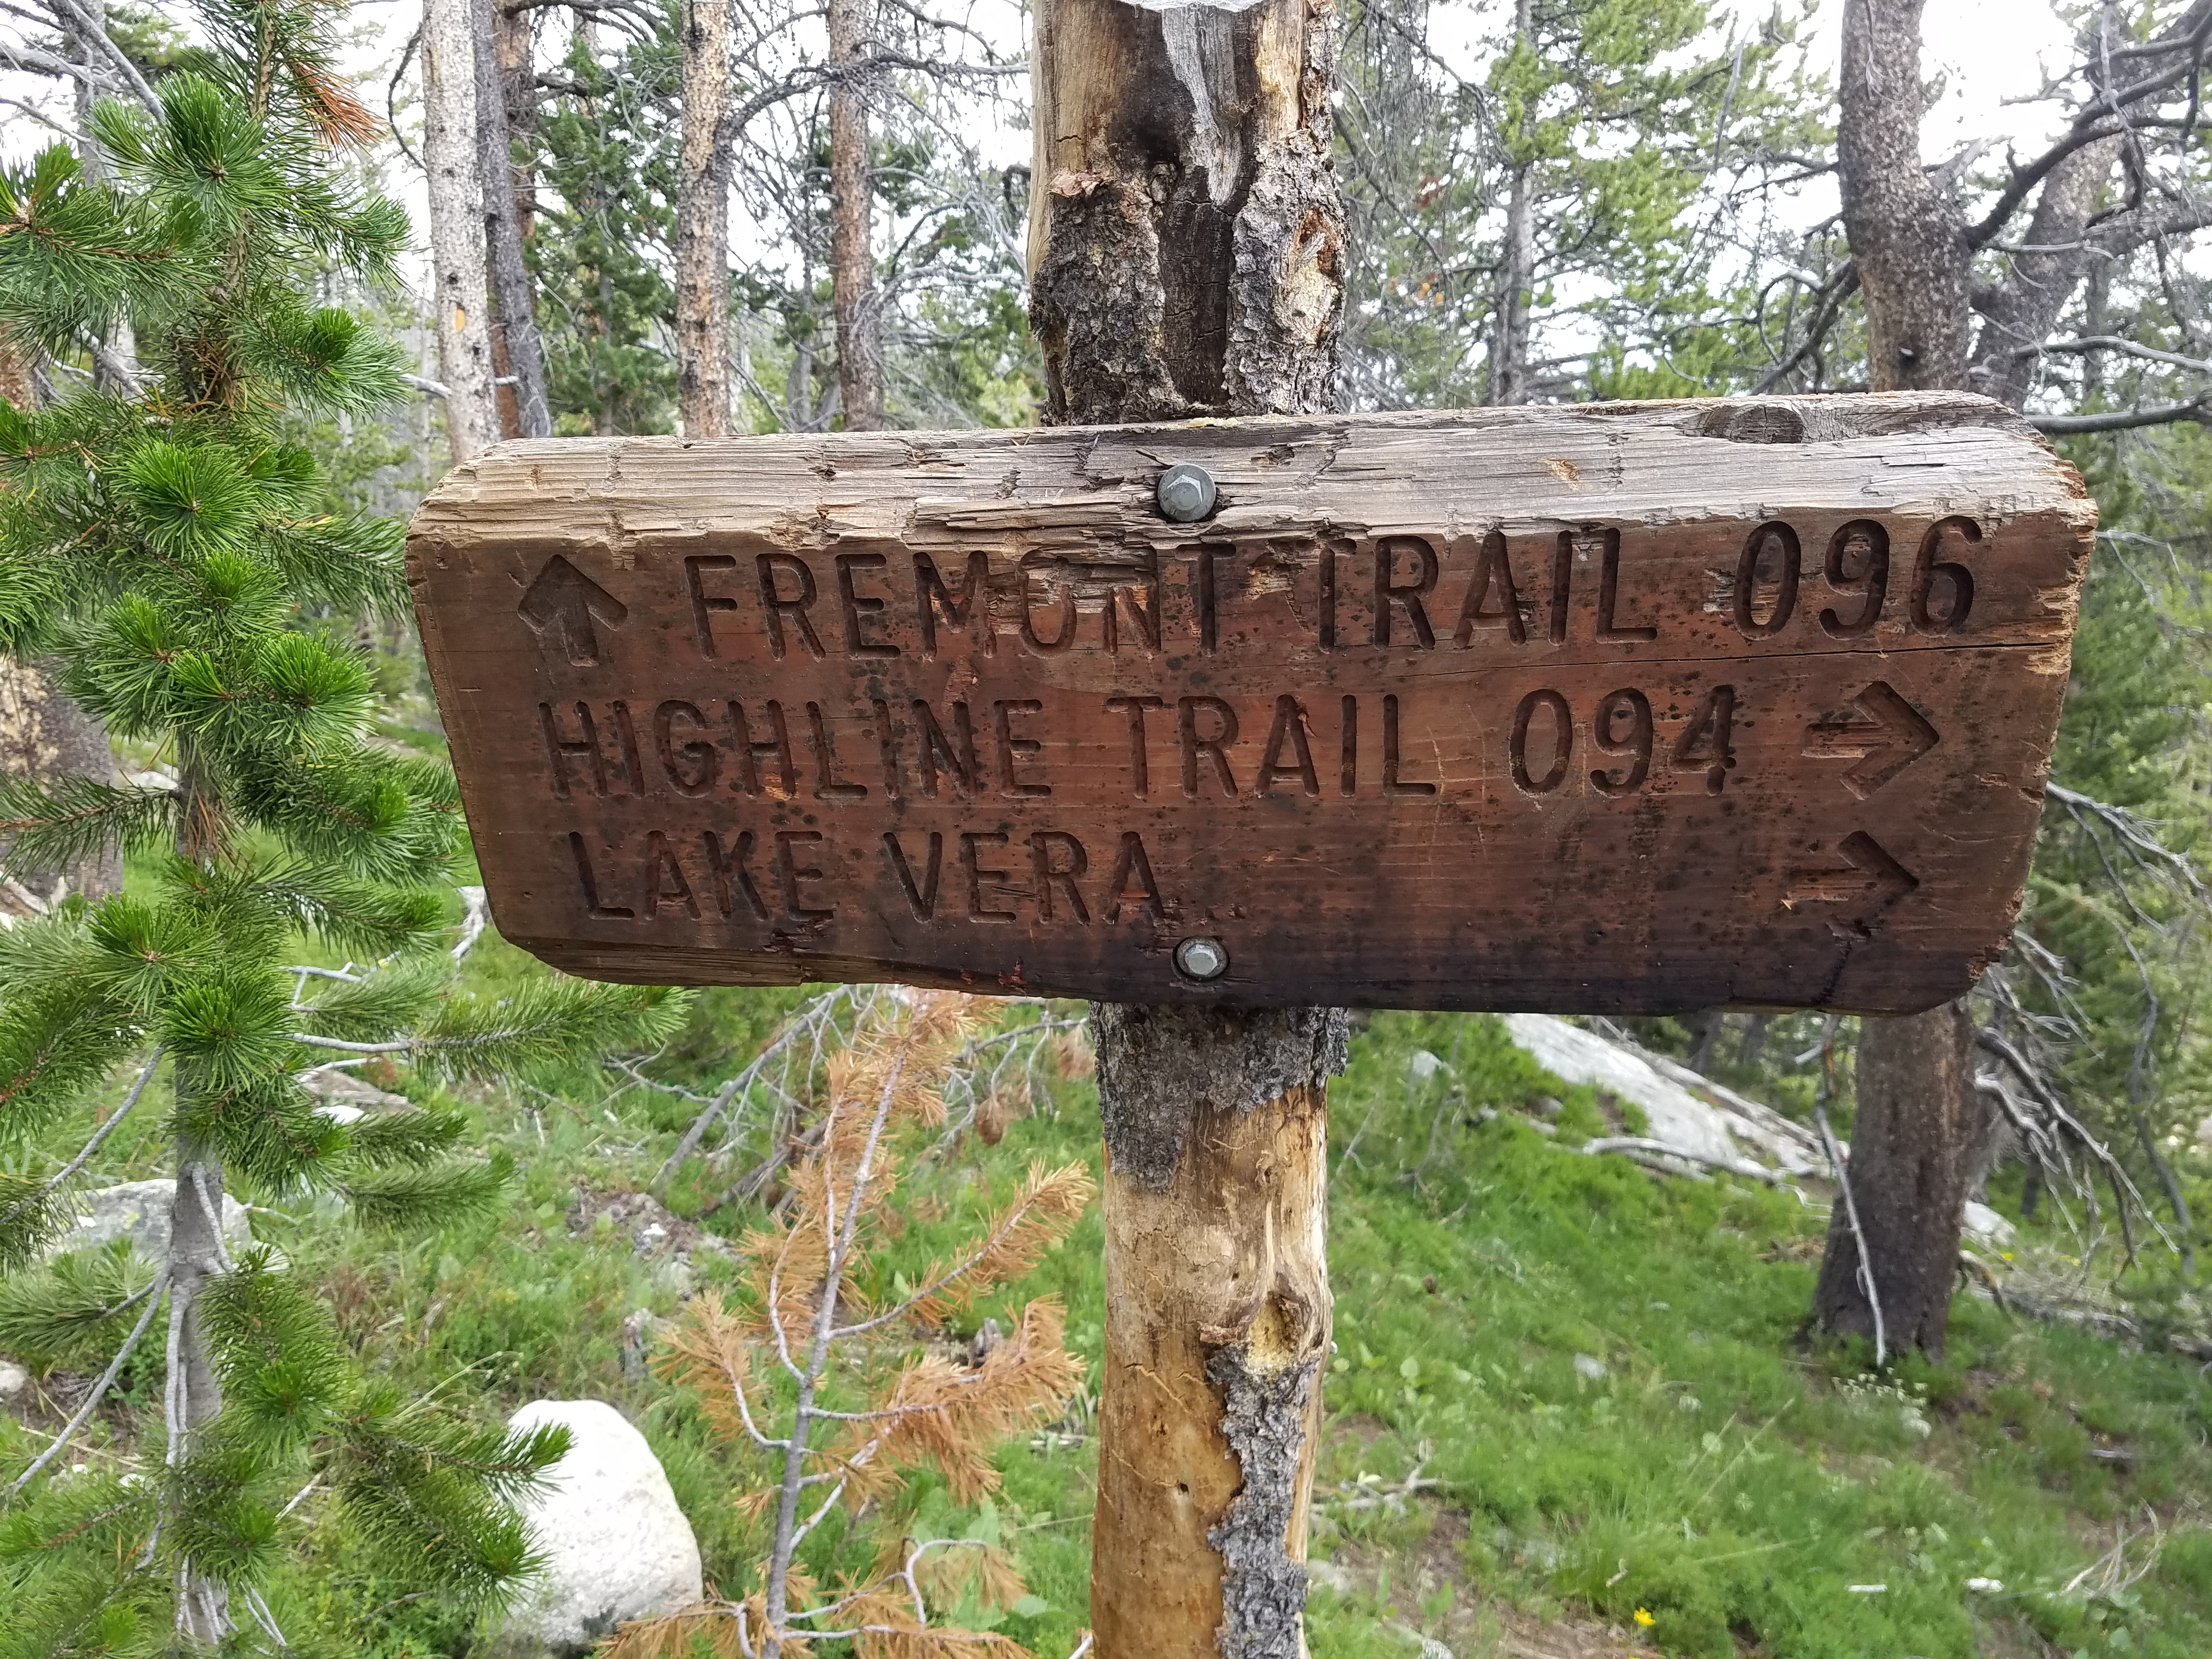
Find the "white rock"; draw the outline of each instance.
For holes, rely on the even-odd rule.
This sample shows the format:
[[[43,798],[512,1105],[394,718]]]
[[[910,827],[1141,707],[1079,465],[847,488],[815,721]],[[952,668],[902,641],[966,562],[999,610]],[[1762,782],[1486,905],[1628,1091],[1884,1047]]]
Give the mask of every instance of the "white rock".
[[[1433,1052],[1425,1049],[1418,1049],[1410,1056],[1408,1063],[1408,1079],[1410,1083],[1417,1085],[1426,1082],[1448,1068],[1445,1062]]]
[[[25,1393],[30,1384],[30,1375],[25,1368],[11,1360],[0,1358],[0,1401],[11,1401]]]
[[[46,1255],[98,1249],[118,1237],[127,1237],[136,1252],[155,1264],[166,1260],[169,1246],[169,1216],[174,1192],[173,1182],[156,1179],[121,1184],[77,1195],[80,1212],[76,1225],[57,1237],[46,1248]],[[226,1192],[222,1198],[222,1233],[226,1248],[234,1254],[253,1245],[247,1212],[236,1198]]]
[[[2016,1237],[2016,1229],[2014,1224],[1990,1206],[1969,1200],[1965,1206],[1964,1232],[1976,1242],[2000,1250],[2011,1248]]]
[[[508,1420],[519,1431],[557,1423],[570,1431],[571,1449],[550,1473],[547,1489],[524,1498],[521,1507],[547,1564],[535,1589],[502,1626],[498,1646],[505,1654],[581,1654],[626,1620],[670,1613],[702,1599],[702,1566],[696,1540],[647,1440],[612,1406],[599,1401],[538,1401],[524,1405]]]
[[[1584,1379],[1594,1382],[1602,1380],[1607,1376],[1607,1367],[1601,1358],[1586,1353],[1577,1353],[1573,1356],[1572,1364],[1575,1370]]]
[[[1731,1162],[1742,1155],[1729,1131],[1726,1115],[1638,1057],[1595,1035],[1548,1015],[1518,1013],[1503,1017],[1515,1042],[1552,1073],[1570,1084],[1589,1084],[1635,1104],[1645,1114],[1650,1138],[1718,1162]]]
[[[308,1093],[321,1102],[324,1113],[343,1121],[352,1121],[368,1112],[413,1110],[413,1103],[405,1097],[379,1088],[341,1069],[319,1070],[301,1074],[300,1080]],[[339,1109],[345,1109],[350,1115],[339,1118]]]

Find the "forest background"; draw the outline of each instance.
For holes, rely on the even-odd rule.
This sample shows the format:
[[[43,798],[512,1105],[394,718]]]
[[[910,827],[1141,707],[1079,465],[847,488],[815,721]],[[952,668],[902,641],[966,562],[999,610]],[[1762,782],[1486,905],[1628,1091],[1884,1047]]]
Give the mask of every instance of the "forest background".
[[[2104,511],[2053,779],[2086,804],[2050,815],[2015,950],[1976,1010],[2020,1044],[2177,1246],[2120,1234],[2130,1202],[2112,1188],[2094,1213],[2044,1166],[1995,1146],[1986,1195],[2026,1228],[2020,1254],[2100,1302],[2104,1331],[2034,1322],[1961,1296],[1948,1353],[1869,1378],[1856,1349],[1798,1349],[1824,1224],[1787,1195],[1558,1155],[1609,1126],[1606,1103],[1541,1077],[1484,1020],[1377,1016],[1335,1097],[1337,1336],[1315,1645],[1328,1653],[1442,1638],[1454,1650],[1821,1654],[2205,1651],[2212,1626],[2212,1397],[2166,1340],[2204,1329],[2185,1263],[2211,1202],[2212,1061],[2199,1029],[2206,690],[2203,678],[2212,323],[2191,222],[2097,262],[2026,363],[2025,407],[2084,471]],[[289,435],[314,453],[333,510],[402,518],[453,458],[500,435],[1032,424],[1047,398],[1022,266],[1029,192],[1022,16],[839,0],[827,8],[592,2],[349,19],[361,95],[383,129],[343,161],[358,184],[418,204],[417,247],[465,232],[480,245],[482,361],[463,383],[422,262],[410,285],[367,282],[334,260],[313,294],[402,342],[411,394],[383,411],[302,414]],[[1866,387],[1871,371],[1836,194],[1836,33],[1842,9],[1521,0],[1516,4],[1352,5],[1342,15],[1337,155],[1351,218],[1343,364],[1351,407],[1382,409]],[[682,1274],[614,1208],[647,1202],[666,1240],[742,1235],[757,1218],[778,1117],[737,1112],[678,1164],[677,1140],[803,999],[715,992],[665,1042],[489,1082],[392,1065],[382,1086],[463,1115],[471,1142],[514,1158],[513,1202],[400,1244],[267,1206],[254,1223],[318,1285],[356,1357],[418,1388],[456,1387],[487,1423],[526,1397],[584,1394],[618,1400],[647,1428],[729,1593],[750,1559],[742,1468],[699,1413],[646,1369],[653,1322],[720,1270],[708,1249]],[[885,1270],[915,1273],[934,1243],[1017,1188],[1022,1164],[1097,1158],[1080,1046],[1035,1042],[985,1081],[902,1200],[913,1220]],[[977,1504],[924,1481],[913,1514],[1005,1539],[1031,1595],[962,1617],[1057,1655],[1083,1621],[1089,1446],[1080,1400],[1066,1419],[1001,1451],[1004,1493]],[[1978,208],[2005,196],[2020,159],[1983,142],[2002,132],[2031,155],[2071,119],[2068,79],[2194,21],[2198,7],[2075,3],[2051,13],[2050,80],[1934,88],[1923,159]],[[345,1516],[309,1505],[273,1611],[368,1652],[461,1651],[476,1613],[355,1563]],[[1717,1013],[1632,1024],[1635,1036],[1802,1117],[1824,1107],[1847,1136],[1856,1022]],[[5,154],[84,133],[88,84],[121,94],[122,70],[63,21],[15,12]],[[404,617],[330,607],[374,665],[378,741],[434,757],[443,744]],[[2195,198],[2204,180],[2192,76],[2149,153],[2097,185],[2105,210]],[[456,228],[422,178],[444,143],[510,170],[503,226]],[[476,21],[477,130],[445,129],[422,70],[440,18]],[[131,74],[156,83],[199,44],[194,20],[115,3],[102,21]],[[1096,1358],[1096,1222],[1039,1270],[1066,1301],[1071,1348]],[[27,1463],[85,1391],[79,1349],[46,1353],[18,1461]],[[125,1457],[158,1374],[128,1368],[85,1455]],[[477,995],[514,994],[543,971],[488,936],[462,966]],[[42,370],[63,392],[128,366],[131,342],[105,337]],[[156,1138],[132,1128],[105,1142],[95,1172],[119,1182],[157,1167]],[[2022,226],[1977,255],[1990,284],[2044,251]],[[57,1161],[38,1141],[4,1149],[10,1174],[40,1176]],[[687,29],[704,16],[729,35],[719,67]],[[1077,1010],[1010,1012],[1065,1037]],[[970,1340],[995,1303],[954,1321],[946,1340]],[[2135,859],[2116,827],[2181,856]],[[120,741],[126,775],[165,763]]]

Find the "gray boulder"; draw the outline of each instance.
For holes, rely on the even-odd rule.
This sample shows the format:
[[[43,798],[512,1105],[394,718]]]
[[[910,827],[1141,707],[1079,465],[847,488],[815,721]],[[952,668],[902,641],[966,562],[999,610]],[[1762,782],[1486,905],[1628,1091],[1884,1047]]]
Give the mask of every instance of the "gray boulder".
[[[548,1487],[525,1498],[520,1507],[546,1563],[544,1573],[502,1626],[496,1646],[501,1654],[571,1656],[583,1653],[625,1621],[673,1613],[703,1598],[702,1565],[696,1538],[649,1444],[612,1405],[588,1401],[530,1401],[511,1416],[510,1427],[521,1431],[556,1423],[569,1430],[571,1448],[550,1474]]]
[[[315,1070],[301,1074],[301,1081],[309,1094],[318,1101],[318,1112],[339,1124],[349,1124],[374,1113],[415,1110],[413,1103],[404,1097],[380,1089],[342,1070]]]
[[[47,1245],[46,1255],[100,1249],[116,1237],[128,1237],[135,1252],[155,1264],[166,1261],[169,1247],[169,1218],[175,1184],[168,1180],[155,1179],[126,1183],[77,1194],[79,1214],[75,1226],[64,1231]],[[226,1248],[234,1255],[253,1245],[247,1210],[227,1192],[222,1196],[222,1233]]]

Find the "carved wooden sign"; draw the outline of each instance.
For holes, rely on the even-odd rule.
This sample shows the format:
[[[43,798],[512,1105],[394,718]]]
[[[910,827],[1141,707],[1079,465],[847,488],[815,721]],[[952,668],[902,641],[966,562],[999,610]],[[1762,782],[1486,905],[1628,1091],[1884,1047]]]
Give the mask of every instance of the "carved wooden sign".
[[[563,969],[602,979],[692,984],[877,979],[1125,1000],[1645,1012],[1735,1002],[1905,1012],[1958,994],[2003,945],[2028,866],[2095,513],[2074,471],[1994,403],[1921,396],[1638,404],[1104,428],[511,442],[445,480],[411,526],[410,580],[495,916],[507,937]],[[1202,468],[1218,493],[1201,521],[1170,522],[1155,490],[1175,464]]]

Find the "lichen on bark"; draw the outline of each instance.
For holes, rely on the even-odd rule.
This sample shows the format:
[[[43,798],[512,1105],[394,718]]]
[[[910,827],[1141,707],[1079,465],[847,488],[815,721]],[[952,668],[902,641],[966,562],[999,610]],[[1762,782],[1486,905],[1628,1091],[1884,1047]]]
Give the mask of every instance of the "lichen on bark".
[[[1222,1619],[1215,1637],[1221,1659],[1304,1659],[1301,1622],[1309,1583],[1304,1565],[1290,1556],[1286,1541],[1297,1517],[1307,1408],[1319,1368],[1318,1358],[1272,1364],[1245,1343],[1221,1347],[1208,1358],[1206,1376],[1224,1397],[1222,1431],[1243,1471],[1243,1487],[1206,1539],[1223,1560]]]
[[[1239,1115],[1304,1087],[1320,1087],[1345,1067],[1348,1040],[1348,1015],[1341,1007],[1249,1010],[1097,1003],[1091,1007],[1104,1137],[1115,1175],[1151,1192],[1165,1191],[1180,1164],[1185,1139],[1200,1107]]]

